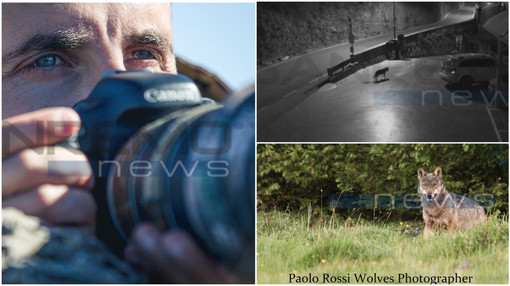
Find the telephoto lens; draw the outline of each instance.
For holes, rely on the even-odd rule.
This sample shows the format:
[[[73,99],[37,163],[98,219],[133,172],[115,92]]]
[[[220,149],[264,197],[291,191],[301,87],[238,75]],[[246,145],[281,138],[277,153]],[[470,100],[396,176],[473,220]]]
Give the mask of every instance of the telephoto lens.
[[[97,233],[114,251],[124,246],[135,226],[142,222],[151,222],[162,229],[177,229],[187,231],[210,256],[222,263],[243,280],[254,281],[255,269],[255,97],[253,86],[228,98],[221,104],[201,97],[199,90],[189,78],[181,75],[159,74],[143,71],[117,72],[103,79],[88,98],[74,106],[82,118],[83,129],[71,144],[83,150],[91,162],[96,178],[93,194],[98,202]]]
[[[183,229],[191,234],[214,256],[245,277],[254,269],[254,177],[254,152],[253,111],[254,103],[253,94],[240,102],[233,100],[222,109],[216,109],[214,105],[202,105],[175,118],[171,115],[157,120],[149,124],[132,137],[130,142],[119,152],[115,160],[135,173],[125,176],[117,176],[118,170],[116,166],[112,167],[108,176],[107,191],[110,212],[117,228],[125,238],[130,233],[134,226],[143,221],[152,221],[164,229]]]

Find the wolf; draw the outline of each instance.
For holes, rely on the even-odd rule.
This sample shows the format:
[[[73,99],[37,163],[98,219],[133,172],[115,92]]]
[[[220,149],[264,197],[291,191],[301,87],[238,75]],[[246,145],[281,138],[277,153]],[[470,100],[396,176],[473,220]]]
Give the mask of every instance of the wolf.
[[[466,197],[450,193],[445,189],[442,177],[442,170],[438,166],[433,173],[427,173],[421,168],[418,169],[418,192],[421,196],[421,200],[423,208],[423,216],[425,223],[425,227],[423,231],[423,235],[426,240],[434,226],[446,227],[450,232],[457,228],[469,228],[474,226],[481,222],[488,221],[484,209],[476,202]]]
[[[377,78],[382,75],[384,76],[384,79],[386,79],[386,74],[389,70],[389,68],[387,67],[376,71],[373,78],[374,78],[375,81],[377,81]]]

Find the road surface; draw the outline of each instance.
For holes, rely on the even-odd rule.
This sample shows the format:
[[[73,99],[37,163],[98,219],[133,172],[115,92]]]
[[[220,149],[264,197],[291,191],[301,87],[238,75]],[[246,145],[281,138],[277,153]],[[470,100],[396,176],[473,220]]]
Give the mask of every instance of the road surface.
[[[358,71],[350,76],[333,84],[329,82],[313,94],[302,97],[300,103],[274,120],[264,129],[258,131],[258,142],[495,142],[508,140],[508,94],[474,91],[456,91],[439,78],[438,73],[443,61],[447,57],[431,57],[420,59],[385,61]],[[375,71],[389,66],[388,79],[377,83],[372,78]],[[291,99],[300,95],[296,94],[287,98]]]
[[[285,113],[293,108],[309,95],[308,89],[316,83],[318,83],[326,79],[326,71],[328,67],[331,67],[345,60],[349,57],[349,43],[341,44],[311,52],[265,68],[259,69],[257,73],[257,94],[258,126],[259,134],[269,125]],[[448,14],[440,21],[435,23],[399,31],[396,33],[407,35],[443,26],[459,23],[473,19],[475,12],[474,7],[464,7],[453,11]],[[391,33],[379,36],[355,41],[355,54],[371,48],[385,43],[394,37]],[[265,138],[271,141],[275,141],[270,138]]]

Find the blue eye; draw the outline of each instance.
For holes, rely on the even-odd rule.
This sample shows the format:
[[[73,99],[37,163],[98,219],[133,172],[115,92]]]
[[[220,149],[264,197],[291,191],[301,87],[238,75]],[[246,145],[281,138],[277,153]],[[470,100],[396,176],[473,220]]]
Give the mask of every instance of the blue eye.
[[[155,58],[153,54],[150,52],[146,50],[137,50],[132,52],[132,58],[137,59],[153,59]]]
[[[52,67],[58,65],[62,65],[63,63],[62,59],[56,55],[50,55],[45,55],[38,58],[33,62],[32,66],[35,67],[45,68]]]

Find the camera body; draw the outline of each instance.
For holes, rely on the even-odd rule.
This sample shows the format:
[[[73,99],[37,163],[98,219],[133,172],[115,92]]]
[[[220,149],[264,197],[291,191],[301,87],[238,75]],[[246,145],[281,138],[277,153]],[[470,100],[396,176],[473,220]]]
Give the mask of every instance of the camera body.
[[[192,80],[182,75],[154,73],[144,70],[111,72],[100,81],[88,98],[78,103],[74,107],[81,117],[82,127],[78,134],[68,140],[67,146],[78,148],[88,156],[97,182],[92,191],[98,206],[96,222],[97,234],[114,252],[120,255],[135,225],[148,220],[162,229],[179,229],[190,233],[205,251],[243,278],[254,281],[255,223],[255,178],[254,91],[246,92],[240,96],[232,96],[222,105],[202,97],[199,90]]]
[[[71,143],[75,143],[74,147],[78,147],[88,156],[89,160],[112,160],[124,142],[144,125],[166,114],[203,104],[205,102],[212,104],[212,100],[203,99],[198,88],[191,79],[183,75],[172,75],[160,73],[153,73],[148,70],[135,70],[133,71],[114,71],[105,73],[102,79],[86,99],[78,103],[73,107],[80,115],[82,122],[82,127],[77,137],[72,138]]]

